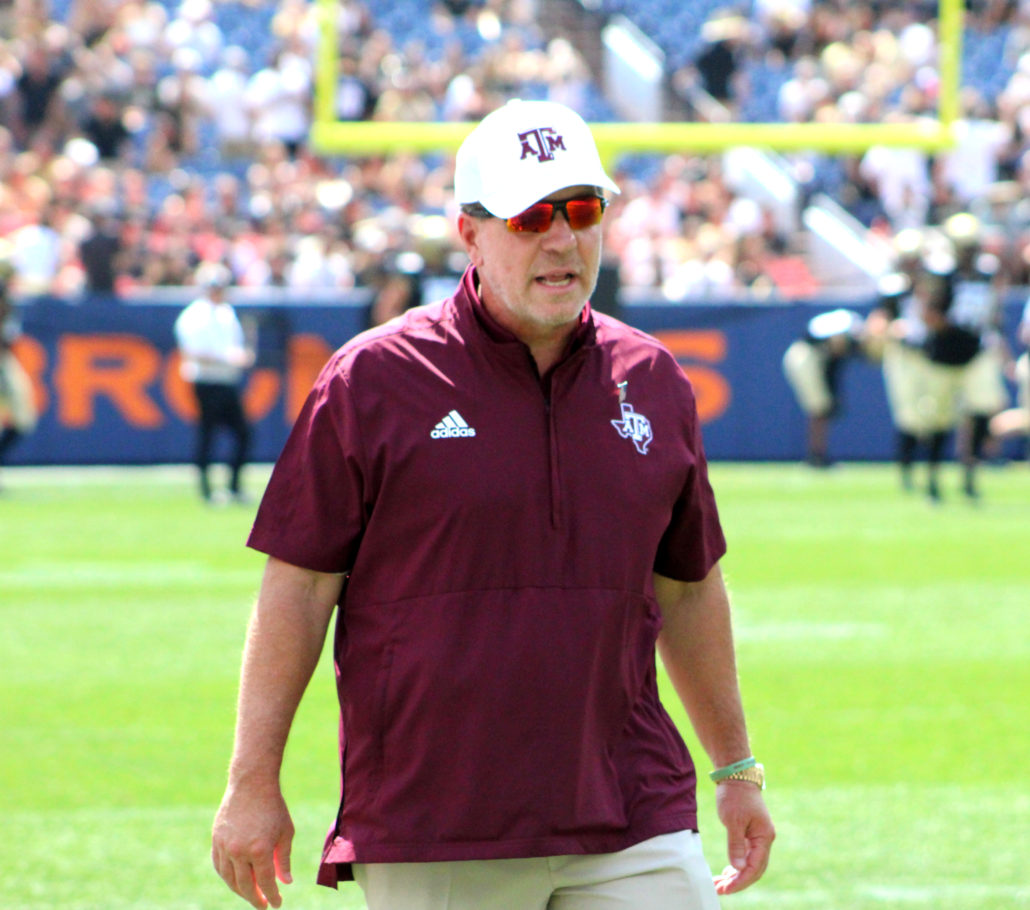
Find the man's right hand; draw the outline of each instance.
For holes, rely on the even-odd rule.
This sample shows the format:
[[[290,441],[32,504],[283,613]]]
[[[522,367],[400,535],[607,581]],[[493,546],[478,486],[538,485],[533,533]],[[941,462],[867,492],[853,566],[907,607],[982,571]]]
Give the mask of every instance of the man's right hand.
[[[212,864],[230,888],[258,909],[282,906],[277,882],[290,883],[290,855],[294,829],[278,780],[290,727],[304,691],[319,660],[325,640],[329,620],[341,591],[344,576],[315,572],[269,557],[257,602],[249,624],[241,674],[236,731],[227,789],[213,824]]]
[[[274,908],[280,907],[282,902],[277,880],[286,884],[291,883],[290,856],[294,827],[281,792],[276,788],[269,792],[256,793],[239,786],[229,786],[214,820],[212,840],[212,859],[214,867],[229,888],[260,910],[270,905]]]

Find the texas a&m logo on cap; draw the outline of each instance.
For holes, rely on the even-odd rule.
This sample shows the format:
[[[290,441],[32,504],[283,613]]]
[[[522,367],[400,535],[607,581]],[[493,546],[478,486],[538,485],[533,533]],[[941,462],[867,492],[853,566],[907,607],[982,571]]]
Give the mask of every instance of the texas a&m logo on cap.
[[[554,160],[556,149],[566,150],[563,137],[550,127],[544,127],[520,133],[518,137],[521,142],[521,152],[520,161],[529,156],[536,157],[539,162]]]

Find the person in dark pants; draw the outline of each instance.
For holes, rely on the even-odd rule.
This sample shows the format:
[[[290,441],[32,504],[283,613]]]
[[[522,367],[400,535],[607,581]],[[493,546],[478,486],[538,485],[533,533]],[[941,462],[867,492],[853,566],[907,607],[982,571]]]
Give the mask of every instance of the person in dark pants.
[[[212,490],[208,473],[216,431],[222,426],[231,434],[233,441],[228,489],[228,496],[238,501],[246,500],[241,484],[242,471],[248,460],[251,432],[242,404],[240,387],[243,374],[254,362],[254,351],[247,345],[242,325],[226,296],[232,275],[226,267],[216,263],[198,276],[204,293],[182,311],[175,324],[175,336],[182,356],[181,375],[194,387],[199,413],[195,461],[198,469],[201,494],[205,501],[216,504],[226,501],[226,493]]]

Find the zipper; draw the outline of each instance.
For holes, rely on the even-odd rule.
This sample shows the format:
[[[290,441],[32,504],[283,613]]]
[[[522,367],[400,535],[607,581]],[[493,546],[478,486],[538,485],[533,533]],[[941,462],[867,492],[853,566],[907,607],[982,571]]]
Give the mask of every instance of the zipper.
[[[558,445],[558,430],[556,422],[555,411],[550,397],[548,397],[545,404],[547,415],[547,429],[549,456],[550,499],[551,511],[550,517],[552,528],[556,530],[561,527],[561,490]],[[554,374],[552,373],[551,379],[553,384]]]
[[[560,477],[558,459],[557,427],[552,403],[555,374],[563,366],[561,362],[552,368],[546,380],[540,373],[535,360],[527,347],[526,355],[542,401],[545,424],[546,466],[548,481],[550,512],[549,518],[552,529],[559,529],[561,516],[560,502]]]
[[[546,379],[540,375],[536,362],[527,348],[526,353],[542,399],[546,424],[547,465],[550,509],[550,524],[553,530],[560,529],[563,520],[561,470],[559,451],[559,428],[554,402],[560,386],[556,385],[560,380],[585,354],[585,350],[581,348],[571,352],[551,369]]]

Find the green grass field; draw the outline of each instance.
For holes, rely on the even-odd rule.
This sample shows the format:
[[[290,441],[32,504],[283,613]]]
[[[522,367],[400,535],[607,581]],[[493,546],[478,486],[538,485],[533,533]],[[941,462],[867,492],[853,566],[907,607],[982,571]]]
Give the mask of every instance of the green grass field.
[[[1030,703],[1030,472],[1023,463],[985,472],[983,504],[973,508],[954,493],[938,509],[900,491],[890,467],[847,465],[821,474],[791,465],[715,465],[712,472],[731,549],[723,564],[734,600],[742,682],[755,750],[770,775],[767,797],[780,831],[771,868],[758,887],[723,901],[724,908],[1003,910],[1030,907],[1026,852],[1030,828],[1030,790],[1026,767]],[[209,827],[223,784],[230,746],[239,653],[263,558],[243,548],[253,508],[204,509],[194,497],[191,475],[183,469],[8,471],[0,501],[0,829],[5,847],[0,869],[0,906],[14,910],[196,910],[247,906],[226,890],[209,866]],[[313,885],[317,854],[336,801],[335,718],[330,665],[325,661],[301,709],[287,755],[285,787],[298,829],[293,859],[296,884],[286,889],[285,907],[360,909],[364,904],[353,885],[336,894]],[[721,870],[726,857],[709,784],[701,783],[703,831],[711,865]]]

